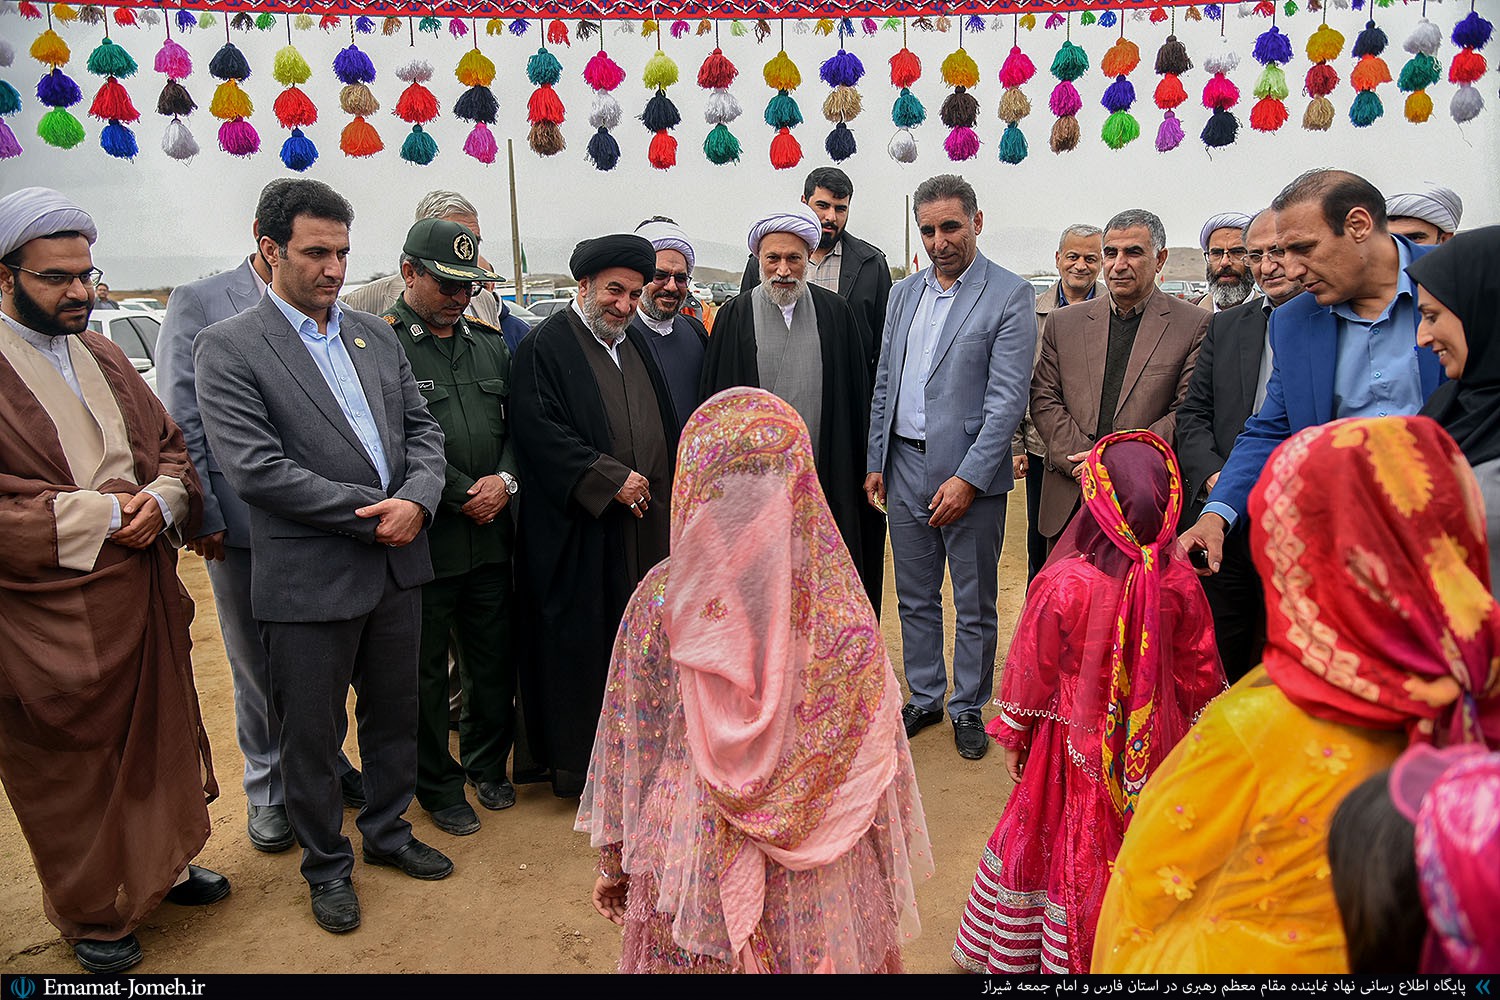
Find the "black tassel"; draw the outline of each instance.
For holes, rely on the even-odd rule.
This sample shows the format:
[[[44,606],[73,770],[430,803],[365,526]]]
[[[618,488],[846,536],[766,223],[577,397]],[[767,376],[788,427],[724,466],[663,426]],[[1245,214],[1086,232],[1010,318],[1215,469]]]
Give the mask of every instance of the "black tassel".
[[[216,53],[211,60],[208,73],[220,81],[247,79],[251,73],[249,64],[242,52],[233,43],[226,43]]]
[[[825,142],[825,150],[834,162],[840,162],[854,155],[857,150],[854,134],[841,121],[828,136]]]
[[[1237,136],[1240,121],[1227,110],[1221,109],[1214,111],[1201,133],[1201,138],[1205,145],[1211,148],[1223,147],[1233,143]]]
[[[605,171],[612,170],[617,164],[620,158],[620,149],[617,142],[607,129],[600,128],[590,140],[587,147],[587,158],[600,170]]]
[[[498,102],[488,87],[474,86],[465,91],[455,103],[453,112],[456,117],[478,123],[494,124],[498,111]]]
[[[163,89],[158,100],[157,113],[163,115],[189,115],[197,106],[185,88],[174,80],[169,80]]]
[[[1366,55],[1379,56],[1384,50],[1389,42],[1385,33],[1372,21],[1367,22],[1365,27],[1358,35],[1352,51],[1355,57],[1361,57]]]
[[[657,93],[649,100],[644,112],[640,117],[647,130],[654,133],[675,128],[681,121],[681,115],[675,105],[665,94],[664,90],[658,89]]]

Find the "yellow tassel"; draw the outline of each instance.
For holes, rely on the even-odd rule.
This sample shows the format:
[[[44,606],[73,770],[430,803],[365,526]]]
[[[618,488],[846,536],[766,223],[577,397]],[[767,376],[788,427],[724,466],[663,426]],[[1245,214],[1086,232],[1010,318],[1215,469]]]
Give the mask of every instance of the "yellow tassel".
[[[504,25],[502,20],[498,18],[489,18],[486,23],[486,34],[493,36],[502,34],[504,30]]]
[[[1343,34],[1323,23],[1309,37],[1306,47],[1308,58],[1314,62],[1330,61],[1338,56],[1343,47],[1345,40]]]
[[[52,13],[57,20],[66,23],[70,23],[78,19],[78,12],[72,7],[65,3],[59,3],[52,6]]]
[[[235,80],[229,80],[220,84],[216,89],[210,105],[210,112],[214,117],[224,120],[249,117],[253,112],[253,105],[247,94],[241,90]]]
[[[455,74],[459,81],[467,87],[488,86],[493,82],[496,72],[495,64],[476,47],[465,54],[459,61]]]
[[[656,33],[659,29],[657,21],[653,19],[647,19],[643,22],[640,34],[644,37]]]
[[[764,78],[767,85],[773,89],[790,91],[796,89],[802,81],[800,72],[783,49],[764,66]]]
[[[293,25],[297,30],[302,31],[309,30],[315,26],[316,22],[310,14],[303,13],[297,15],[293,20]]]
[[[33,58],[42,63],[54,66],[60,66],[66,64],[70,58],[70,50],[66,43],[56,32],[49,28],[40,35],[32,44],[30,52]]]
[[[1027,13],[1021,16],[1018,20],[1019,26],[1029,31],[1034,30],[1036,23],[1036,18],[1034,14]]]
[[[965,49],[961,48],[946,57],[941,65],[941,75],[945,82],[954,87],[972,88],[979,82],[978,66]]]
[[[1425,91],[1415,91],[1408,96],[1405,103],[1405,116],[1407,120],[1416,123],[1422,123],[1428,121],[1433,111],[1433,101]]]
[[[821,18],[816,23],[814,27],[814,33],[826,36],[831,35],[834,29],[834,21],[830,18]]]

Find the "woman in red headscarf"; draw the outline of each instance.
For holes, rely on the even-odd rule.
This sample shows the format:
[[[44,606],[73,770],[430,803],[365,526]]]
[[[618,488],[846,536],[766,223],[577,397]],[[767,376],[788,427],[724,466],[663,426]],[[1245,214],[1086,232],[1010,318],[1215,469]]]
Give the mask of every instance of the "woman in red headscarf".
[[[1500,745],[1500,609],[1491,593],[1483,507],[1474,475],[1452,438],[1424,416],[1342,419],[1294,434],[1274,452],[1250,500],[1252,551],[1267,594],[1268,639],[1263,662],[1210,708],[1153,777],[1117,858],[1098,925],[1093,972],[1346,973],[1349,966],[1326,853],[1331,815],[1347,794],[1413,743]]]
[[[872,609],[819,486],[807,430],[793,408],[762,389],[736,388],[716,394],[694,412],[682,434],[672,500],[671,556],[651,571],[636,589],[620,628],[576,829],[589,833],[601,856],[594,907],[625,928],[620,969],[626,972],[900,972],[902,943],[918,932],[913,882],[931,873],[930,850],[900,710],[903,702]]]
[[[1084,508],[1075,516],[1032,587],[1007,659],[997,703],[1002,710],[988,728],[1003,748],[1015,787],[982,856],[953,950],[954,961],[970,971],[997,973],[1085,973],[1089,968],[1095,922],[1111,864],[1145,781],[1211,698],[1225,690],[1208,607],[1198,577],[1174,546],[1183,493],[1177,462],[1167,443],[1150,431],[1126,431],[1100,439],[1083,464]]]

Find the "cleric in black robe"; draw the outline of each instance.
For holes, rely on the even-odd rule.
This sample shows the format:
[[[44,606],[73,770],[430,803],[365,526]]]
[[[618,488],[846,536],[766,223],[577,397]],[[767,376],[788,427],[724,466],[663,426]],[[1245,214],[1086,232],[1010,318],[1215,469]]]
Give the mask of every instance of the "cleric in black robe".
[[[815,447],[815,463],[826,499],[873,607],[878,613],[883,585],[884,518],[867,503],[863,491],[865,456],[872,391],[869,377],[872,336],[843,298],[805,280],[807,253],[819,244],[821,225],[809,209],[799,205],[795,210],[765,218],[750,231],[749,246],[760,262],[763,283],[727,302],[717,314],[704,363],[701,395],[705,398],[732,385],[764,388],[793,405],[806,424]]]
[[[528,742],[537,765],[550,770],[555,794],[573,796],[583,789],[615,636],[624,609],[639,579],[668,553],[670,496],[678,430],[665,381],[640,332],[629,327],[642,287],[654,274],[656,255],[650,242],[635,235],[613,235],[579,243],[569,265],[580,286],[573,305],[550,316],[520,343],[515,357],[511,393],[516,450],[520,464],[518,600],[525,616],[520,631],[530,646],[520,660],[520,681]]]

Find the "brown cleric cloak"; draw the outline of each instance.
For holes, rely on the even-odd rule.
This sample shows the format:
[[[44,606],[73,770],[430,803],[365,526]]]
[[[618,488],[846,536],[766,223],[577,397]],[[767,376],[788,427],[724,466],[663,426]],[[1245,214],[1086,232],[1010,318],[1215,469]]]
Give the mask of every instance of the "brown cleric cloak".
[[[193,537],[202,516],[202,491],[178,429],[117,346],[89,331],[70,341],[73,361],[93,422],[59,376],[31,364],[30,348],[6,327],[0,354],[0,605],[0,777],[34,857],[48,917],[69,941],[121,939],[154,909],[210,833],[207,803],[218,794],[192,676],[189,629],[194,605],[176,577],[176,550],[167,535]],[[90,528],[80,556],[77,506],[95,504],[87,520],[97,525],[97,493],[136,493],[147,484],[169,496],[177,523],[143,551],[117,545]],[[100,454],[97,470],[74,472],[64,440],[74,441],[91,440],[88,465]],[[74,413],[85,426],[60,429],[52,413]],[[116,469],[134,469],[133,478],[111,473]],[[57,500],[73,493],[66,511]]]

